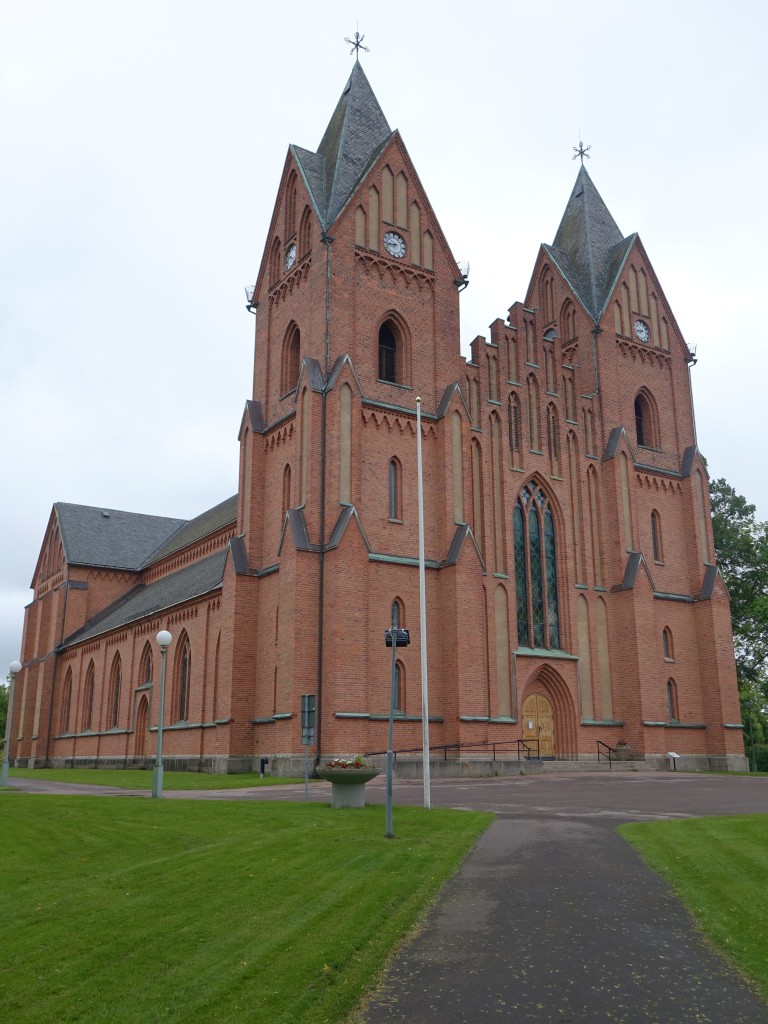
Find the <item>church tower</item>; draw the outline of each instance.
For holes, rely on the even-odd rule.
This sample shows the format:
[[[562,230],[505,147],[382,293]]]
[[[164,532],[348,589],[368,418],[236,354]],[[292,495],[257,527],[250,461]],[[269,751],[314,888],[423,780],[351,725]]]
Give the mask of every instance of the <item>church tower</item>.
[[[256,316],[253,399],[248,402],[241,432],[240,522],[244,571],[258,578],[251,614],[259,621],[254,689],[259,724],[270,724],[265,743],[283,728],[285,750],[295,746],[295,718],[301,693],[317,694],[322,747],[333,722],[337,746],[370,747],[372,736],[358,729],[360,720],[387,717],[389,690],[383,635],[396,603],[403,626],[412,625],[417,602],[415,560],[417,555],[415,410],[419,396],[431,445],[431,545],[438,562],[452,541],[453,499],[444,498],[443,428],[436,425],[440,405],[454,389],[460,359],[458,290],[464,282],[399,133],[391,129],[357,61],[316,152],[290,146],[251,304]],[[402,716],[418,720],[416,660],[405,654],[400,665]],[[415,662],[406,706],[406,660]],[[446,504],[452,514],[446,535]]]

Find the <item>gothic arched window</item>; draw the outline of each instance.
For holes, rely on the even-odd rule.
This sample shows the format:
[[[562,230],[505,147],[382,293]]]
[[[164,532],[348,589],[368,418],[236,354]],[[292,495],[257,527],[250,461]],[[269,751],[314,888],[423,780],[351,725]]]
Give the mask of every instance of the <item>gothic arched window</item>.
[[[141,656],[139,671],[139,686],[148,686],[152,683],[153,667],[153,663],[152,652],[150,644],[146,643]]]
[[[177,674],[175,690],[176,694],[175,704],[178,721],[186,721],[189,716],[191,669],[191,654],[189,637],[183,634],[177,660],[176,670]]]
[[[402,521],[402,488],[401,484],[402,476],[402,468],[397,458],[391,458],[389,465],[389,520]]]
[[[509,435],[512,466],[517,469],[520,465],[521,457],[521,427],[520,404],[517,395],[513,394],[510,395],[508,408],[509,424]]]
[[[531,481],[522,491],[515,504],[513,514],[518,644],[523,647],[560,648],[560,639],[555,530],[554,518],[547,496],[535,481]]]
[[[397,383],[397,339],[394,329],[394,325],[388,321],[381,325],[379,332],[379,354],[378,375],[379,379],[393,383]]]
[[[311,236],[312,232],[311,211],[309,207],[305,207],[301,220],[299,228],[299,257],[304,256],[311,248]]]
[[[395,666],[395,684],[394,691],[393,710],[397,713],[403,714],[404,694],[404,686],[405,672],[402,662],[398,660]]]
[[[69,733],[69,728],[72,690],[72,671],[70,667],[66,674],[63,691],[60,712],[59,733]]]
[[[118,723],[121,682],[121,661],[119,653],[115,655],[113,663],[110,682],[110,694],[109,713],[107,728],[116,728]]]
[[[637,396],[634,403],[634,408],[637,443],[640,447],[653,448],[659,448],[658,417],[656,407],[650,394],[644,388]]]
[[[679,721],[679,711],[677,697],[677,687],[674,679],[670,678],[667,683],[667,696],[669,721]]]
[[[300,365],[300,331],[296,323],[291,323],[286,333],[283,344],[281,375],[281,394],[286,394],[297,387]]]
[[[663,553],[661,523],[659,513],[654,509],[651,514],[651,533],[654,562],[663,563]]]
[[[86,674],[83,706],[82,710],[81,731],[90,731],[92,726],[95,680],[95,670],[93,660],[89,664]]]
[[[283,519],[291,506],[291,469],[289,463],[284,466],[283,477],[282,506]]]

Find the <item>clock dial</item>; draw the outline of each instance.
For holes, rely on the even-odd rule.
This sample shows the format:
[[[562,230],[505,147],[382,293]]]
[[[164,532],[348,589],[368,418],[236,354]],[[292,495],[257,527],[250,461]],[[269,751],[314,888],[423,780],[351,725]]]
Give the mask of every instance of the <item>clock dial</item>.
[[[642,342],[647,342],[650,337],[650,331],[648,325],[642,320],[636,320],[634,324],[634,331],[637,338]]]
[[[290,270],[296,259],[297,250],[296,246],[293,242],[286,251],[284,261],[284,266],[286,271]]]
[[[383,235],[383,241],[386,249],[390,255],[396,258],[402,258],[406,252],[406,244],[404,239],[398,232],[390,231]]]

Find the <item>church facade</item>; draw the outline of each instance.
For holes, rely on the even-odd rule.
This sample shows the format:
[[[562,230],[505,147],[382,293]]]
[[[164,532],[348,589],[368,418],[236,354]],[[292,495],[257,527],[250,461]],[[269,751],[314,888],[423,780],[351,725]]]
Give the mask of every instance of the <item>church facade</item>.
[[[256,285],[248,303],[256,321],[253,387],[240,424],[239,493],[190,521],[61,503],[54,506],[32,583],[16,687],[10,756],[19,765],[147,765],[154,757],[159,706],[159,629],[169,630],[163,745],[167,766],[246,772],[267,756],[276,772],[302,766],[301,695],[315,695],[317,715],[312,757],[379,751],[387,748],[391,661],[383,636],[393,619],[410,631],[412,646],[396,649],[395,750],[420,751],[421,727],[416,402],[421,399],[430,731],[432,748],[454,761],[531,756],[594,760],[603,744],[662,765],[672,749],[690,766],[745,766],[728,598],[715,561],[705,466],[696,446],[689,368],[693,359],[638,235],[623,236],[582,165],[553,244],[540,246],[526,296],[473,341],[469,360],[459,354],[459,292],[466,284],[398,131],[391,130],[360,64],[356,63],[317,151],[289,147]]]

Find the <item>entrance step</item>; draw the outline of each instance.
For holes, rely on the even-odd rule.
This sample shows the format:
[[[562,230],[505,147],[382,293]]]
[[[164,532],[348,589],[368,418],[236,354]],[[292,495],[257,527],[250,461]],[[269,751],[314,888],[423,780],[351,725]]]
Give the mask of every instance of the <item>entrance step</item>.
[[[533,760],[524,762],[525,772],[535,773],[585,771],[640,772],[654,772],[658,770],[657,766],[643,759],[633,760],[614,760],[609,764],[606,759],[591,759],[567,760]]]
[[[477,757],[464,757],[458,758],[430,758],[431,776],[438,778],[478,778],[527,774],[538,774],[570,772],[651,772],[659,770],[656,764],[642,760],[613,761],[611,765],[605,760],[598,761],[596,757],[577,760],[526,760]],[[422,777],[422,759],[415,757],[406,757],[399,755],[393,765],[395,777],[403,779],[417,779]],[[385,767],[384,759],[369,755],[368,760],[384,771]]]

